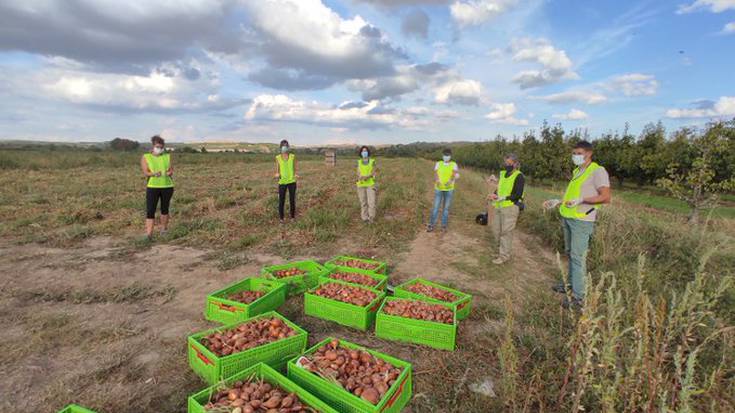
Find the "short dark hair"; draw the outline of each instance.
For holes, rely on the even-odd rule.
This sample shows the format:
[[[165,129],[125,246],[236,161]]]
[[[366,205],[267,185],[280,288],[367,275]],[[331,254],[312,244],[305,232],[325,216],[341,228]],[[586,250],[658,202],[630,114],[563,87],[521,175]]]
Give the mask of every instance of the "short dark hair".
[[[289,142],[285,139],[284,139],[280,142],[279,146],[290,146]]]
[[[452,151],[451,148],[444,148],[442,152],[443,155],[452,155]]]
[[[159,145],[165,146],[165,142],[163,138],[162,137],[158,135],[153,135],[155,136],[151,137],[151,141],[152,145],[161,144]]]
[[[591,151],[593,150],[593,146],[590,142],[585,140],[581,140],[574,145],[573,149],[583,149],[587,151]]]
[[[361,154],[363,150],[367,150],[369,157],[371,155],[371,151],[369,147],[365,145],[364,145],[362,146],[361,146],[358,152],[358,155],[362,155]]]

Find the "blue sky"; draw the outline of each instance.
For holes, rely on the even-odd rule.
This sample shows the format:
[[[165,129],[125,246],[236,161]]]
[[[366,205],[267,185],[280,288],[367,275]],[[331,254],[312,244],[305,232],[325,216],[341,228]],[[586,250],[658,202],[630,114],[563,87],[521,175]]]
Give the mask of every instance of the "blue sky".
[[[645,124],[661,120],[670,129],[735,117],[735,0],[610,1],[530,0],[183,0],[176,1],[52,0],[5,0],[0,7],[0,138],[64,141],[102,141],[121,136],[142,141],[157,133],[173,141],[232,141],[275,142],[285,137],[297,145],[335,143],[403,143],[415,141],[478,140],[518,136],[546,121],[570,128],[587,128],[592,136],[612,130],[622,130],[627,121],[636,134]]]

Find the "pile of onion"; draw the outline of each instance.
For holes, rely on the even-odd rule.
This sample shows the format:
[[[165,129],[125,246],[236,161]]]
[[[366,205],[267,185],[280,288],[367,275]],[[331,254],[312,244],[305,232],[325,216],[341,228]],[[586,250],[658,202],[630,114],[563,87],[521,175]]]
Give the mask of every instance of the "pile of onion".
[[[374,405],[378,404],[398,378],[401,373],[402,369],[394,366],[382,359],[376,357],[365,351],[351,349],[341,346],[339,341],[335,339],[318,349],[315,353],[301,358],[300,363],[308,370],[342,386],[344,389]]]
[[[355,305],[360,307],[364,307],[371,303],[376,298],[376,294],[373,292],[356,286],[352,286],[336,283],[325,283],[318,287],[314,292],[314,294],[327,298]]]
[[[304,405],[295,393],[289,393],[281,388],[262,381],[237,381],[231,387],[214,394],[209,403],[204,406],[206,411],[234,413],[258,413],[262,412],[269,413],[294,412],[313,412],[314,410]]]
[[[347,267],[356,268],[367,270],[374,270],[379,267],[380,264],[364,262],[359,260],[349,259],[339,259],[333,262],[335,265]]]
[[[307,271],[299,269],[294,267],[295,268],[290,268],[281,270],[273,271],[273,275],[278,278],[283,278],[300,275],[304,275],[307,274]]]
[[[335,272],[331,274],[328,277],[355,284],[358,284],[370,287],[375,287],[378,283],[378,281],[371,277],[365,274],[356,273],[350,272]]]
[[[432,304],[415,300],[394,300],[384,303],[383,312],[387,314],[401,317],[447,324],[453,324],[454,320],[454,316],[453,311],[442,305],[436,304]]]
[[[240,292],[234,293],[227,296],[227,299],[234,301],[241,302],[239,303],[249,304],[260,298],[266,294],[261,291],[242,291]]]
[[[296,335],[295,331],[278,318],[261,318],[263,319],[253,320],[240,325],[238,327],[210,334],[200,340],[203,345],[218,356],[225,356],[250,349]]]
[[[451,292],[438,288],[420,282],[416,282],[406,288],[406,290],[438,300],[451,303],[457,300],[459,298]]]

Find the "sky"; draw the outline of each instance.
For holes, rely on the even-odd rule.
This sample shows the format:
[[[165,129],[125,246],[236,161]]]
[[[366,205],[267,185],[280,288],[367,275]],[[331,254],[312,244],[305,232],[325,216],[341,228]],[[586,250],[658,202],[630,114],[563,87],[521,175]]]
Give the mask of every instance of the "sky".
[[[476,141],[518,136],[547,122],[587,130],[593,136],[626,128],[637,134],[649,122],[662,121],[669,130],[735,117],[735,0],[576,0],[125,0],[3,0],[0,4],[0,140],[21,139],[52,141],[106,141],[118,137],[144,141],[156,133],[173,142],[229,141],[276,142],[286,137],[293,145],[406,143],[417,141]]]

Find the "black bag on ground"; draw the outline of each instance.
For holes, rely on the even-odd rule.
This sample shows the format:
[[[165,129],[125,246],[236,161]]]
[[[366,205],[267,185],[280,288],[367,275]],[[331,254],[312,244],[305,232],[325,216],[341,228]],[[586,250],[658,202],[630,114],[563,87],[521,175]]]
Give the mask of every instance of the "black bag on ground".
[[[482,213],[484,214],[478,214],[476,217],[476,223],[477,223],[481,225],[488,225],[488,214],[486,213]]]

